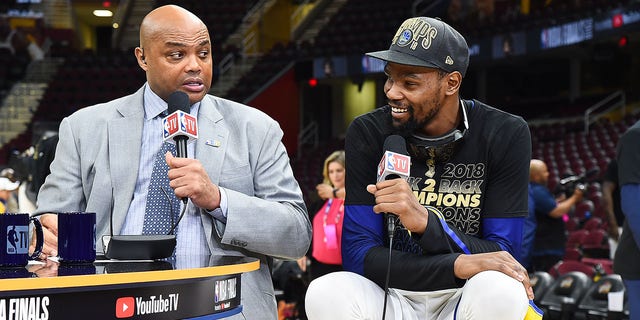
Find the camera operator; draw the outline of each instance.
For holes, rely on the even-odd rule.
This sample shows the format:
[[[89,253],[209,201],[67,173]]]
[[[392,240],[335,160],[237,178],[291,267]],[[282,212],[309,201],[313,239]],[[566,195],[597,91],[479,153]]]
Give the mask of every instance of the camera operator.
[[[45,179],[50,172],[49,168],[54,156],[58,140],[58,135],[57,131],[45,131],[34,144],[22,152],[14,151],[10,156],[9,161],[9,165],[12,169],[12,179],[21,183],[16,193],[17,197],[17,212],[31,213],[35,211],[35,205],[39,190]]]
[[[584,185],[580,184],[576,184],[573,193],[568,198],[560,199],[556,199],[550,191],[547,186],[549,174],[546,164],[542,161],[534,158],[530,163],[530,186],[537,225],[532,254],[532,271],[547,271],[563,258],[564,254],[567,237],[563,216],[569,212],[574,205],[583,199],[584,189]]]

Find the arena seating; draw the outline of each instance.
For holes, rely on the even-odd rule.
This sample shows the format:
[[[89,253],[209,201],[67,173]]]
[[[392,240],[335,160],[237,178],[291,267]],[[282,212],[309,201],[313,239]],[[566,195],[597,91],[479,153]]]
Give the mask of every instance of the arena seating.
[[[303,156],[291,162],[294,171],[294,175],[299,182],[306,204],[311,204],[315,198],[317,199],[316,185],[322,182],[323,176],[322,176],[324,161],[331,153],[337,150],[344,150],[344,139],[335,139],[322,143],[316,147],[307,149]]]
[[[571,314],[575,312],[580,301],[593,282],[585,273],[577,271],[571,271],[555,277],[556,279],[548,290],[541,299],[539,305],[545,313],[545,319],[572,319]]]
[[[537,304],[539,304],[542,298],[551,286],[555,280],[553,276],[546,272],[542,271],[537,271],[530,274],[529,275],[530,282],[532,286],[534,293],[534,297],[535,295],[534,301]]]
[[[49,85],[34,116],[34,121],[61,121],[62,118],[83,107],[102,102],[133,93],[144,83],[145,79],[144,73],[139,68],[131,51],[114,51],[107,54],[97,55],[89,51],[68,56]]]
[[[403,0],[390,2],[384,1],[350,0],[333,16],[312,42],[277,44],[262,56],[253,68],[243,76],[239,82],[243,86],[237,86],[228,92],[227,97],[233,100],[244,101],[261,88],[292,61],[322,57],[355,54],[378,50],[389,46],[389,41],[398,25],[409,16],[412,0]]]
[[[602,229],[598,229],[590,230],[587,236],[585,237],[581,246],[583,254],[587,257],[596,258],[609,258],[610,249],[609,248],[607,231]]]
[[[279,72],[294,61],[302,58],[292,43],[285,45],[277,42],[270,51],[261,57],[259,59],[249,72],[246,73],[239,82],[243,84],[233,88],[227,93],[226,97],[232,100],[239,101],[244,101],[256,92]]]
[[[589,233],[589,230],[580,229],[570,232],[568,235],[566,243],[566,247],[570,247],[575,248],[579,247]]]
[[[380,50],[389,46],[389,41],[400,23],[411,15],[411,0],[383,1],[349,0],[317,36],[311,54],[315,57],[323,57],[329,55],[361,54],[364,52]]]
[[[544,320],[568,320],[573,319],[577,320],[592,319],[604,320],[608,319],[608,292],[625,292],[621,277],[615,274],[602,275],[593,280],[584,273],[579,271],[571,271],[555,276],[543,271],[538,271],[529,275],[532,286],[534,290],[535,302],[544,312]],[[625,293],[622,319],[628,319],[628,306],[629,302]]]
[[[575,319],[608,319],[608,292],[616,292],[625,291],[620,275],[607,275],[602,277],[588,288],[585,293],[583,298],[579,302],[575,316]],[[628,305],[626,309],[628,310]]]
[[[581,262],[585,264],[593,267],[598,273],[603,274],[609,275],[614,273],[613,268],[613,262],[611,259],[607,258],[600,258],[582,257]]]
[[[562,260],[566,261],[568,260],[579,261],[582,259],[583,255],[581,249],[577,247],[573,246],[567,246],[565,249],[565,253]]]
[[[259,1],[255,0],[214,1],[186,0],[181,0],[178,4],[194,13],[207,25],[212,41],[212,54],[215,61],[221,61],[228,53],[237,52],[238,48],[234,46],[224,47],[222,45],[227,39],[240,25],[244,16]],[[156,7],[168,4],[176,4],[176,1],[164,0],[156,0]]]

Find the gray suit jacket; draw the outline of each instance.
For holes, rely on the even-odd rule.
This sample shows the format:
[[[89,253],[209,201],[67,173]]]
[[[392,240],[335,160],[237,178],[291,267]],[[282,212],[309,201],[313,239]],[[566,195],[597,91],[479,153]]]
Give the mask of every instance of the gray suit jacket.
[[[199,136],[195,148],[195,158],[201,162],[213,183],[225,189],[228,199],[228,215],[226,224],[221,223],[203,210],[200,212],[211,255],[239,255],[260,258],[261,269],[242,275],[242,293],[243,315],[233,319],[277,319],[277,312],[269,266],[271,258],[294,259],[304,256],[310,244],[311,228],[299,185],[294,177],[285,148],[281,141],[283,133],[277,122],[259,110],[231,101],[208,95],[202,100],[198,117]],[[38,195],[37,212],[89,211],[97,214],[97,251],[103,250],[100,239],[109,233],[109,217],[113,210],[113,234],[119,234],[133,195],[137,175],[144,113],[143,106],[143,87],[134,94],[105,103],[83,108],[63,120],[60,125],[59,140],[51,171]]]

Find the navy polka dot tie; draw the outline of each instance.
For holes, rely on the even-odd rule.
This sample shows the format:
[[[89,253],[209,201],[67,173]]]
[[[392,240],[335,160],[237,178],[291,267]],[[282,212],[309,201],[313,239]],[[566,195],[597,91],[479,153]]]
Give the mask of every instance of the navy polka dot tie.
[[[169,184],[168,171],[168,166],[165,159],[165,154],[168,150],[175,156],[176,152],[176,148],[174,144],[168,142],[164,142],[159,153],[157,154],[155,159],[148,191],[143,229],[143,234],[169,234],[172,227],[175,222],[180,209],[180,203]]]

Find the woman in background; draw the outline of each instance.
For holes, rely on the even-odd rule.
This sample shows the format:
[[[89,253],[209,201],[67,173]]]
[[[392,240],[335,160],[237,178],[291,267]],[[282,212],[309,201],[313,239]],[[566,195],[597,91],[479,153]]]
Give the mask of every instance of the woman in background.
[[[297,264],[287,261],[282,264],[274,276],[278,286],[283,289],[283,296],[278,303],[278,320],[307,319],[304,305],[306,290],[310,281],[327,273],[343,270],[341,263],[341,248],[340,244],[344,211],[345,187],[345,155],[344,150],[339,150],[332,153],[325,159],[323,169],[323,181],[316,188],[319,199],[308,204],[308,210],[312,224],[313,240],[307,255],[297,260]]]
[[[311,207],[308,211],[312,222],[313,237],[310,254],[300,260],[309,259],[300,263],[302,269],[308,266],[311,280],[328,273],[342,270],[340,251],[340,243],[342,231],[342,223],[344,210],[345,188],[345,157],[344,150],[338,150],[329,155],[324,161],[323,172],[323,182],[316,186],[317,193],[320,198],[321,203]]]

